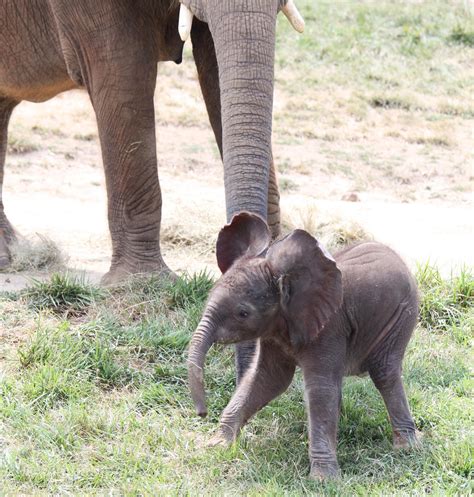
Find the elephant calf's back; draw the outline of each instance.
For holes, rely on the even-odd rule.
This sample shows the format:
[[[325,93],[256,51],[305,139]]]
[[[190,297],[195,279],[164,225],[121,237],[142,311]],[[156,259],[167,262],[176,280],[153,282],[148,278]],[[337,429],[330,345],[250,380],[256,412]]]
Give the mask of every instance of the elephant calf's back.
[[[376,242],[365,242],[339,252],[335,257],[343,276],[344,296],[344,306],[350,323],[352,363],[358,364],[372,352],[387,345],[400,343],[400,347],[405,346],[415,324],[418,311],[418,302],[416,282],[402,259],[391,248]]]

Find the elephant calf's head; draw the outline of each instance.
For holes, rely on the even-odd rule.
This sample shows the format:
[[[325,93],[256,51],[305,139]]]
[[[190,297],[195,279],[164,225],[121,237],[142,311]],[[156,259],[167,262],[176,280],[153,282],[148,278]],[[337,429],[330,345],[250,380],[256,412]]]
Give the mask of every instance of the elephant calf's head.
[[[224,227],[219,234],[216,249],[218,264],[223,274],[211,293],[202,319],[193,336],[188,359],[189,377],[193,399],[200,415],[205,415],[203,367],[206,353],[214,342],[234,343],[282,332],[288,336],[292,347],[297,349],[317,336],[330,318],[340,306],[342,301],[342,289],[341,274],[334,260],[310,233],[302,230],[296,230],[270,246],[271,236],[267,224],[258,216],[244,212],[234,216],[230,224]]]

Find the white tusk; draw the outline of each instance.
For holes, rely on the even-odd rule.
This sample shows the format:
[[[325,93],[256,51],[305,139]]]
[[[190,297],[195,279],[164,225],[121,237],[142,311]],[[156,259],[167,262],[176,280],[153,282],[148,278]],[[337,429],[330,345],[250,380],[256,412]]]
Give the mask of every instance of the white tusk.
[[[178,27],[179,34],[182,41],[185,42],[189,37],[191,30],[193,18],[192,12],[183,4],[181,4],[180,9]]]
[[[300,33],[303,33],[305,27],[305,23],[303,18],[299,12],[293,0],[288,0],[285,6],[281,9],[295,30]]]

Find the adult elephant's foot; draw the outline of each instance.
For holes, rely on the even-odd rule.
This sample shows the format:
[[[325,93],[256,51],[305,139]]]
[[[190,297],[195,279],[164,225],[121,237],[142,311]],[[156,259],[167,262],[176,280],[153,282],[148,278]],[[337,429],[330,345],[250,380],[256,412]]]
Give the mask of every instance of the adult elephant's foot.
[[[7,244],[3,237],[0,234],[0,271],[3,270],[7,269],[10,265],[11,260],[10,259],[10,252]]]
[[[114,286],[119,284],[133,276],[155,274],[164,279],[175,280],[177,277],[175,273],[168,267],[161,257],[157,261],[150,263],[142,263],[138,262],[134,263],[128,262],[121,262],[113,263],[109,271],[102,277],[101,282],[102,286]]]
[[[421,448],[423,435],[419,430],[411,431],[403,431],[394,431],[393,438],[393,444],[394,450],[402,450],[406,449]]]
[[[10,248],[12,244],[16,241],[16,236],[14,231],[11,225],[4,215],[0,215],[0,270],[4,270],[8,268],[11,262],[11,257]]]
[[[310,478],[317,481],[321,481],[339,479],[341,476],[341,472],[339,466],[337,462],[325,462],[325,463],[313,461],[311,464]]]

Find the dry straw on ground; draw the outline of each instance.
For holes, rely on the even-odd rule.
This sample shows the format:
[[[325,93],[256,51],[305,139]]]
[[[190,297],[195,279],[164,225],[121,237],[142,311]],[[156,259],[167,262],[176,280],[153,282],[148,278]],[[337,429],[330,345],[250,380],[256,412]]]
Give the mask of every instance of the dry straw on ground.
[[[11,246],[11,266],[8,270],[12,272],[29,271],[56,271],[64,267],[67,259],[65,255],[54,241],[37,233],[35,238],[29,238],[21,237]]]

